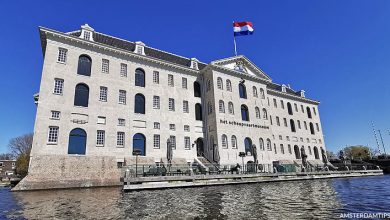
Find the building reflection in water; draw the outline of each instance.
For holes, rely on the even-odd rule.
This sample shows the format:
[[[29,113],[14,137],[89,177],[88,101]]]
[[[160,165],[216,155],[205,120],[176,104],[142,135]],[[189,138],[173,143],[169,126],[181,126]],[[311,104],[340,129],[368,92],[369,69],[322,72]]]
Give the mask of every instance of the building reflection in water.
[[[196,188],[172,189],[123,193],[118,188],[42,191],[14,193],[14,195],[21,205],[23,217],[30,219],[54,218],[81,219],[183,219],[278,219],[289,217],[289,219],[314,218],[336,218],[335,211],[341,207],[337,199],[336,193],[333,188],[331,180],[314,180],[312,181],[300,181],[272,183],[220,186]]]

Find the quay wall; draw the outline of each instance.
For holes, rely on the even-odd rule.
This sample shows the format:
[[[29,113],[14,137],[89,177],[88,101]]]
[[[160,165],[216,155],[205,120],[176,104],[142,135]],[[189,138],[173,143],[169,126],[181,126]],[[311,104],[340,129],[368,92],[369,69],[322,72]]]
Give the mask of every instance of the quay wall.
[[[41,155],[30,158],[29,174],[11,190],[15,191],[53,189],[72,188],[114,186],[121,186],[122,184],[120,180],[121,176],[121,171],[117,167],[116,157],[110,156],[82,156],[60,155]]]

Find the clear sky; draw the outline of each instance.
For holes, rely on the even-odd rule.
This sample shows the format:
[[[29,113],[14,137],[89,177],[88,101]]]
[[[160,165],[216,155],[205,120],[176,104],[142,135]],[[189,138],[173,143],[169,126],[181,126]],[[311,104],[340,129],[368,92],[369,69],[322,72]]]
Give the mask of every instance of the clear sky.
[[[361,144],[376,147],[371,126],[371,120],[375,122],[377,129],[381,129],[385,144],[390,145],[389,131],[390,127],[389,109],[390,103],[390,0],[337,0],[253,1],[114,1],[72,1],[59,2],[49,1],[5,1],[1,2],[0,25],[0,63],[1,69],[0,92],[1,96],[0,113],[0,153],[7,150],[7,144],[10,138],[33,131],[36,108],[33,101],[33,93],[38,93],[43,60],[38,30],[38,25],[65,32],[79,29],[82,24],[87,23],[97,31],[132,41],[142,41],[147,45],[187,57],[195,57],[204,62],[232,56],[234,52],[233,44],[232,21],[252,21],[255,29],[254,35],[237,38],[238,52],[245,55],[271,76],[274,82],[289,84],[296,90],[305,89],[307,97],[321,101],[320,114],[327,148],[334,151],[346,145]]]

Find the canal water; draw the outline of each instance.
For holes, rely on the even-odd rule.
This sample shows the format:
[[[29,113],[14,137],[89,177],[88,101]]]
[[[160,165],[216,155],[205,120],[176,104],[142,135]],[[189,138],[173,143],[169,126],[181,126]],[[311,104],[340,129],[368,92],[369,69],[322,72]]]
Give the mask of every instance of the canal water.
[[[367,213],[390,212],[390,175],[383,176],[333,179],[238,185],[230,186],[217,186],[198,188],[190,188],[132,192],[124,193],[118,188],[109,188],[41,191],[12,193],[6,188],[0,188],[0,219],[151,219],[319,219],[339,219],[341,214],[352,213]]]

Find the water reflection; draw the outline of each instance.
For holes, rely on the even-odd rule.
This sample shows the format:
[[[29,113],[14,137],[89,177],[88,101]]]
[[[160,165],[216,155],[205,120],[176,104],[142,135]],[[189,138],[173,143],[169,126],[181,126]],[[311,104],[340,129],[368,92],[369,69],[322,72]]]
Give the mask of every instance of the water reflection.
[[[28,219],[184,219],[280,219],[325,218],[329,219],[336,218],[336,211],[342,208],[334,189],[332,180],[315,180],[313,181],[303,181],[257,184],[197,188],[175,189],[122,193],[119,188],[112,188],[42,191],[14,193],[14,197],[22,207],[20,212],[8,212],[8,217],[22,216]]]

